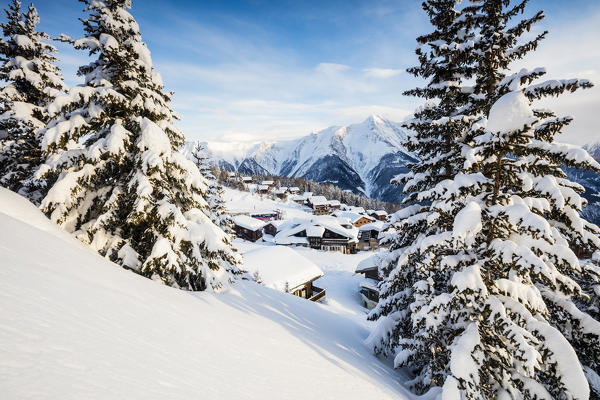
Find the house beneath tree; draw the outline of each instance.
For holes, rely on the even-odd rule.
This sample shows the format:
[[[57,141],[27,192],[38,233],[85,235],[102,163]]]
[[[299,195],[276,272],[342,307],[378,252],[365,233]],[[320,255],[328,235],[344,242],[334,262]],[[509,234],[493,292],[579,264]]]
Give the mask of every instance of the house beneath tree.
[[[358,250],[374,250],[380,247],[379,236],[383,228],[384,224],[382,221],[377,221],[367,224],[363,225],[359,227],[359,235]]]
[[[244,269],[248,271],[258,283],[279,291],[289,293],[302,298],[313,301],[320,301],[324,299],[326,294],[325,289],[315,286],[314,282],[324,275],[322,270],[310,260],[291,248],[280,246],[262,246],[257,249],[251,250],[243,254],[244,262]]]
[[[359,283],[360,288],[359,293],[361,297],[362,303],[365,308],[370,309],[374,308],[377,304],[379,300],[379,291],[378,286],[380,281],[379,272],[379,268],[384,262],[386,253],[377,253],[372,256],[360,262],[356,268],[355,273],[362,274],[364,275],[364,279]]]

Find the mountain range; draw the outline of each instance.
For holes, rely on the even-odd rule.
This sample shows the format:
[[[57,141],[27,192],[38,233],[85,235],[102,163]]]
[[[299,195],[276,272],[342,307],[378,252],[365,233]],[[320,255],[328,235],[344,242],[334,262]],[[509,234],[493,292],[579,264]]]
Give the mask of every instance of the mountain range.
[[[231,143],[201,142],[208,151],[211,162],[229,171],[237,171],[241,174],[248,175],[255,174],[305,178],[324,183],[330,183],[346,190],[380,200],[399,204],[403,197],[402,187],[389,184],[391,178],[408,170],[407,164],[418,160],[403,145],[408,133],[400,124],[373,114],[361,123],[344,126],[333,126],[297,139],[249,144],[243,143]],[[585,216],[596,223],[600,223],[600,174],[590,171],[580,171],[567,168],[566,172],[570,179],[579,183],[587,189],[584,196],[590,204],[584,211]],[[600,143],[585,147],[593,157],[600,162]],[[189,154],[196,142],[187,142],[183,151]]]
[[[307,178],[318,182],[334,184],[344,190],[385,201],[398,203],[402,196],[402,187],[389,185],[390,178],[407,170],[406,164],[417,160],[402,144],[408,133],[398,124],[373,114],[361,123],[341,127],[335,126],[323,130],[297,139],[274,142],[263,142],[249,146],[238,144],[203,143],[207,149],[212,162],[225,169],[247,175],[256,174]],[[194,143],[187,143],[184,151],[190,153]]]

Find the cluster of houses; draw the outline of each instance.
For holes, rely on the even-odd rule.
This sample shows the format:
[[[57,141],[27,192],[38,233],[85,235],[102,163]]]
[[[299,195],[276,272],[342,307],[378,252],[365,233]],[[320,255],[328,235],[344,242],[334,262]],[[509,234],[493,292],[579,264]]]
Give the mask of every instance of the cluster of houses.
[[[261,240],[284,246],[302,246],[320,250],[341,252],[347,254],[352,254],[360,250],[373,250],[379,248],[379,236],[385,223],[374,214],[370,215],[359,207],[342,206],[345,209],[339,209],[327,214],[316,212],[309,218],[297,218],[281,220],[281,212],[276,210],[270,213],[264,212],[260,214],[248,215],[241,214],[233,216],[234,230],[237,236],[245,240],[254,242]],[[313,198],[323,196],[312,196],[309,201],[314,202],[316,208],[320,201]]]
[[[380,245],[379,238],[388,215],[384,210],[364,210],[364,208],[345,205],[336,200],[328,200],[323,196],[315,196],[310,192],[299,193],[299,187],[283,187],[275,188],[273,181],[263,181],[255,187],[258,194],[268,193],[282,200],[288,200],[311,209],[313,214],[303,218],[282,219],[282,212],[278,210],[242,213],[233,216],[234,230],[238,237],[252,242],[261,241],[271,244],[245,253],[245,267],[261,284],[313,301],[319,301],[325,299],[325,290],[312,283],[323,275],[322,271],[311,261],[286,247],[295,246],[352,254],[358,251],[378,249]],[[360,285],[360,295],[365,308],[373,308],[378,302],[378,263],[371,257],[360,264],[355,272],[366,275]],[[252,183],[251,177],[240,177],[246,183]]]

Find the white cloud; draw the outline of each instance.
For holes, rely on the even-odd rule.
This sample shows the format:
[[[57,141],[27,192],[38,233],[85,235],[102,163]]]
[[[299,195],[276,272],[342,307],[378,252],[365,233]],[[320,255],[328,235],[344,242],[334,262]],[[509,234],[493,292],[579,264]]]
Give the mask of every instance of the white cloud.
[[[600,62],[600,47],[597,42],[600,35],[600,13],[595,13],[583,19],[560,19],[560,25],[546,27],[550,30],[546,39],[540,43],[537,51],[531,53],[523,60],[515,66],[514,70],[524,67],[530,69],[541,66],[545,67],[548,74],[541,79],[566,79],[575,77],[589,80],[596,85],[593,89],[579,90],[574,93],[567,93],[557,98],[550,98],[540,101],[539,106],[548,107],[560,115],[569,115],[574,117],[574,121],[563,130],[563,134],[556,139],[560,141],[583,144],[597,141],[600,136],[600,130],[598,126],[598,113],[600,106],[600,70],[596,69]],[[542,27],[538,26],[538,33]]]
[[[315,69],[317,72],[322,73],[326,75],[333,75],[341,73],[349,70],[351,68],[348,66],[343,64],[329,63],[319,63]]]
[[[396,76],[400,74],[405,71],[399,69],[395,69],[373,68],[369,68],[363,70],[366,76],[374,78],[386,79],[389,78]]]

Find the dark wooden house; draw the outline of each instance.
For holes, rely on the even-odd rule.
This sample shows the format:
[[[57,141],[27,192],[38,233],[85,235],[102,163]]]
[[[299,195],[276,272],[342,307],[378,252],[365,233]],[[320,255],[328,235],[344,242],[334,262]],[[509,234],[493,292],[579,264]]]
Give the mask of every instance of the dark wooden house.
[[[265,223],[261,221],[246,215],[237,215],[232,218],[234,225],[234,230],[237,236],[245,240],[254,242],[262,238],[262,230]]]

